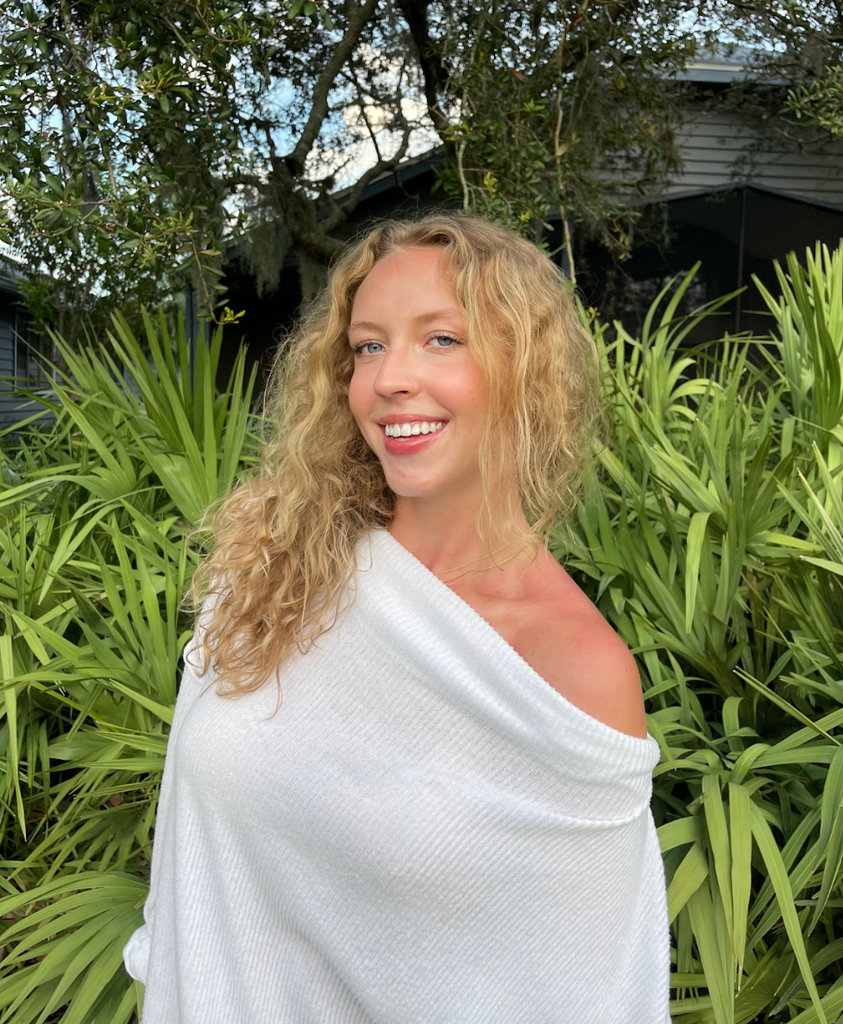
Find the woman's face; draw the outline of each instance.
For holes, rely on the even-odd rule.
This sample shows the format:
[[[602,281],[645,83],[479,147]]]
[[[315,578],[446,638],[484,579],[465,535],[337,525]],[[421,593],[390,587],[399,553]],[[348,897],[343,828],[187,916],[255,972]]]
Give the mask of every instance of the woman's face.
[[[349,405],[362,433],[382,464],[388,485],[398,497],[459,497],[479,484],[478,448],[487,413],[487,394],[482,372],[467,346],[465,321],[437,248],[406,248],[379,261],[360,285],[352,308],[349,340],[354,352],[354,369],[349,388]]]

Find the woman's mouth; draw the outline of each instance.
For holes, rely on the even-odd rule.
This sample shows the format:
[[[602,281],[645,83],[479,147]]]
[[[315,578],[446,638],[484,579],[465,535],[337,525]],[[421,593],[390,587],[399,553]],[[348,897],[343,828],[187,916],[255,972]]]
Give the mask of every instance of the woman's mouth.
[[[403,423],[384,424],[380,426],[384,433],[384,440],[386,451],[392,455],[410,455],[418,453],[433,444],[447,425],[447,421],[426,421],[420,420]]]
[[[445,421],[417,421],[415,422],[385,424],[384,429],[386,436],[393,437],[407,437],[436,432],[445,426]]]

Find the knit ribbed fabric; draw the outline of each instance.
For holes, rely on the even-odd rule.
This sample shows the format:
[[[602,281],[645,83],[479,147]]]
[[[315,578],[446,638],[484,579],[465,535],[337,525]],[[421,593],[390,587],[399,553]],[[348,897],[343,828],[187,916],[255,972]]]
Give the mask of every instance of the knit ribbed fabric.
[[[594,720],[561,697],[473,610],[383,530],[361,540],[355,599],[334,627],[306,655],[296,654],[282,665],[280,709],[275,682],[233,701],[216,695],[212,676],[197,677],[195,644],[189,650],[172,729],[158,814],[146,923],[125,948],[127,970],[146,984],[143,1024],[630,1024],[667,1024],[669,952],[664,873],[648,800],[659,747],[653,740],[630,737]]]

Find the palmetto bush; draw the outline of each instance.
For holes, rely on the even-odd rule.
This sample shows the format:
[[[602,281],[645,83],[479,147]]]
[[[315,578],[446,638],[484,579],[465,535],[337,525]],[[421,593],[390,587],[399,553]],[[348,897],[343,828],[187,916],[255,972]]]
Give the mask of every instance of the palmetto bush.
[[[7,953],[0,964],[0,1021],[62,1021],[66,1024],[115,1024],[135,1018],[142,991],[122,971],[121,947],[142,918],[156,800],[183,646],[191,634],[191,621],[179,607],[196,561],[197,544],[192,534],[204,508],[229,489],[236,475],[254,455],[256,437],[249,410],[252,381],[245,382],[243,358],[237,361],[228,391],[217,395],[214,384],[222,334],[197,349],[192,385],[185,334],[170,338],[162,321],[146,321],[146,354],[125,324],[116,320],[111,353],[74,353],[58,342],[68,369],[48,404],[52,425],[4,442],[0,516],[0,664],[4,702],[0,736],[0,836],[4,895],[0,895],[0,943]]]
[[[780,273],[781,298],[767,297],[775,336],[747,343],[726,339],[700,360],[680,346],[695,321],[674,316],[687,279],[655,306],[640,338],[594,324],[611,383],[613,433],[571,528],[555,537],[557,552],[639,657],[652,732],[662,747],[653,800],[667,867],[674,942],[674,1018],[684,1024],[836,1020],[843,1011],[843,811],[843,429],[843,255],[818,251]],[[200,349],[192,388],[183,336],[170,340],[161,324],[147,324],[152,367],[124,325],[116,324],[112,357],[64,353],[71,370],[53,402],[53,426],[5,444],[0,509],[0,649],[4,702],[0,736],[0,819],[5,895],[0,896],[0,1023],[113,1024],[136,1019],[142,991],[121,971],[121,946],[142,918],[157,792],[181,654],[192,624],[179,605],[198,553],[190,529],[256,452],[241,361],[226,395],[214,395],[213,380],[219,343]]]
[[[763,293],[772,317],[773,338],[746,343],[726,339],[718,344],[712,371],[699,374],[680,344],[696,320],[673,320],[686,278],[658,320],[653,310],[639,339],[598,327],[603,358],[611,372],[614,437],[592,478],[570,541],[560,535],[559,551],[639,658],[651,731],[663,750],[656,773],[654,807],[669,880],[669,903],[675,941],[674,1019],[684,1024],[764,1021],[833,1022],[843,1013],[843,888],[840,883],[843,851],[843,290],[843,253],[817,249],[802,268],[793,256],[778,274],[782,298]]]

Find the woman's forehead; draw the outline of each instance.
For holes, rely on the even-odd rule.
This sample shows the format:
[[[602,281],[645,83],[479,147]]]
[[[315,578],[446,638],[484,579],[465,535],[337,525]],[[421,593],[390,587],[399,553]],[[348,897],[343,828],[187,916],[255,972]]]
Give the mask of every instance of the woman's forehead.
[[[406,247],[386,255],[376,263],[359,284],[352,301],[352,320],[356,320],[359,308],[380,307],[399,300],[406,304],[408,309],[424,306],[451,310],[457,314],[462,311],[454,289],[453,278],[448,261],[443,259],[444,252],[438,247]]]

